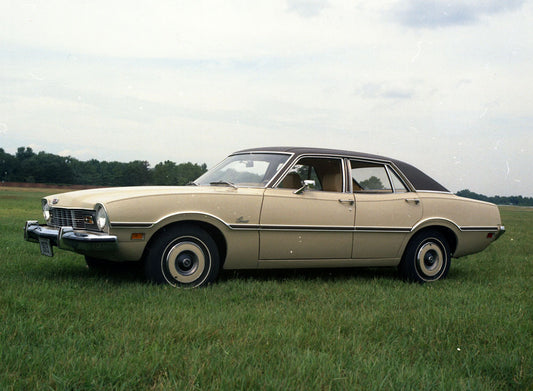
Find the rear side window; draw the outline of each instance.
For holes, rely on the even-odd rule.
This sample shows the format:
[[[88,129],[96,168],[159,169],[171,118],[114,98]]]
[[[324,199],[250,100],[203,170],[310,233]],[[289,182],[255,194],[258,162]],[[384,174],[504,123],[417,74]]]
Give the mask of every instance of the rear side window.
[[[397,175],[394,171],[383,164],[362,161],[350,160],[353,191],[357,192],[390,193],[394,192],[401,193],[408,191],[404,183]]]
[[[384,165],[380,165],[372,163],[365,162],[351,161],[351,169],[354,192],[362,191],[377,192],[392,192],[392,187],[390,182]]]

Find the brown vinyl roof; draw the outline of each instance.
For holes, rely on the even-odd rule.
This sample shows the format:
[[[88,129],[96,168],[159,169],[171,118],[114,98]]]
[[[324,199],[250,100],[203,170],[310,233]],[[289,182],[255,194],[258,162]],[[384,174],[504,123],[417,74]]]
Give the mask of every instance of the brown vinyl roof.
[[[336,156],[340,156],[352,158],[359,158],[390,163],[397,167],[407,178],[416,190],[423,191],[427,191],[450,192],[446,188],[420,170],[413,166],[402,161],[378,155],[364,153],[352,151],[320,148],[296,147],[279,147],[265,147],[246,149],[235,152],[235,154],[241,153],[262,152],[280,152],[291,153],[296,156],[304,154],[322,154]]]

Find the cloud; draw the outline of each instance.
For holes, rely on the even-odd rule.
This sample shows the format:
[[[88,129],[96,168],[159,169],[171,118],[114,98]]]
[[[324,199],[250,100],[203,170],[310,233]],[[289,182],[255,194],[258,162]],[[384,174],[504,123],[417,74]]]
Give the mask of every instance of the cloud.
[[[313,17],[319,15],[328,5],[327,0],[287,0],[288,10],[296,13],[303,17]]]
[[[414,92],[410,89],[393,85],[386,83],[366,83],[356,89],[356,95],[360,96],[365,99],[391,99],[395,100],[408,99],[412,99],[414,96]]]
[[[520,8],[525,0],[486,0],[482,1],[468,0],[436,0],[432,1],[422,0],[401,0],[396,3],[392,10],[394,17],[403,25],[416,28],[423,27],[432,28],[471,24],[477,22],[479,18],[485,15],[491,15],[514,10]]]
[[[139,159],[155,164],[164,160],[214,163],[232,151],[260,145],[308,145],[359,150],[395,157],[416,164],[455,191],[467,187],[481,193],[533,194],[532,182],[527,180],[533,149],[531,134],[531,66],[533,55],[530,43],[533,6],[522,1],[394,0],[375,1],[325,0],[275,0],[270,2],[212,1],[189,2],[157,1],[56,0],[52,2],[0,1],[0,64],[0,145],[11,153],[34,142],[42,150],[88,159],[129,161]],[[506,160],[514,170],[505,177]],[[444,28],[468,24],[468,35],[462,28]],[[401,25],[423,29],[410,32]],[[490,167],[480,175],[479,166]],[[421,154],[420,150],[433,150],[432,154]]]

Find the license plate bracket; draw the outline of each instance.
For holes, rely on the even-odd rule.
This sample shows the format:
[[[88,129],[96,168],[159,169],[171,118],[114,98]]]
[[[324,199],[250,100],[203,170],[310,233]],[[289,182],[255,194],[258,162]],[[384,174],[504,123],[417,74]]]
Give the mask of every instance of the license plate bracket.
[[[39,241],[41,254],[49,257],[53,257],[53,251],[50,239],[43,238],[39,238]]]

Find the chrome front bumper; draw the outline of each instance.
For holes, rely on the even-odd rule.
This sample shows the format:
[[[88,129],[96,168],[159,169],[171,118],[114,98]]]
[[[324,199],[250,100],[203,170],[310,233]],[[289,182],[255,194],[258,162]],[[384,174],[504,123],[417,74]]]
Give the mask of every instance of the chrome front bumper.
[[[41,225],[36,221],[26,221],[24,229],[24,239],[29,242],[40,243],[44,241],[48,242],[50,246],[55,246],[59,248],[84,254],[103,251],[114,251],[117,247],[117,237],[101,233],[84,231],[76,231],[71,227],[60,227],[60,228]]]

